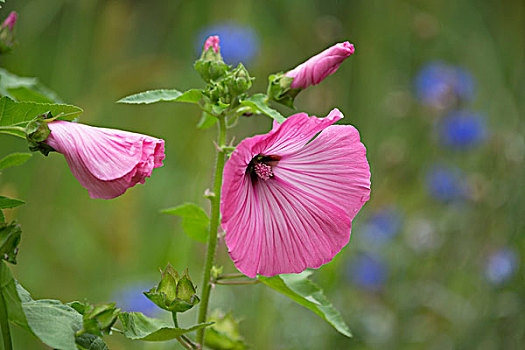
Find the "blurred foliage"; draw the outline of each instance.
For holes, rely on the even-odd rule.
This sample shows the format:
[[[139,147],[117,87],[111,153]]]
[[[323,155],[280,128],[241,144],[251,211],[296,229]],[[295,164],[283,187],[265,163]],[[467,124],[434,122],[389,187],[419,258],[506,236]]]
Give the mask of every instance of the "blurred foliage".
[[[349,324],[355,338],[347,339],[299,306],[263,286],[215,287],[210,307],[230,310],[241,319],[240,332],[253,349],[456,349],[521,349],[525,343],[525,220],[525,146],[524,135],[525,93],[525,5],[523,1],[431,0],[380,1],[370,0],[211,1],[61,0],[9,0],[2,8],[2,19],[13,9],[20,13],[16,29],[18,45],[10,55],[0,57],[2,67],[18,75],[39,77],[39,82],[57,92],[63,101],[83,107],[82,121],[92,125],[121,128],[166,139],[166,164],[142,185],[111,201],[91,200],[68,169],[63,157],[54,153],[46,158],[36,154],[23,166],[3,170],[0,179],[0,194],[26,200],[26,206],[3,211],[8,222],[16,218],[24,232],[14,276],[37,297],[68,301],[86,298],[90,303],[119,302],[134,311],[130,291],[123,291],[121,286],[141,286],[155,280],[157,268],[171,261],[176,269],[190,268],[190,275],[200,275],[205,247],[183,234],[179,218],[161,215],[158,210],[190,201],[205,206],[204,190],[210,185],[214,129],[195,130],[200,114],[191,106],[167,103],[148,106],[127,106],[114,103],[124,96],[156,87],[183,89],[200,86],[199,76],[191,69],[205,34],[230,34],[238,39],[230,42],[229,65],[243,59],[243,45],[249,48],[245,64],[255,79],[252,90],[265,91],[267,74],[287,70],[334,43],[348,39],[356,45],[356,53],[332,77],[299,95],[295,105],[311,114],[324,115],[336,104],[358,129],[367,148],[372,171],[372,198],[354,221],[352,241],[345,250],[313,276]],[[415,80],[422,68],[435,61],[469,72],[475,85],[473,97],[431,106],[422,99]],[[454,140],[466,138],[453,124],[440,124],[444,117],[455,110],[470,110],[484,116],[484,136],[467,149],[454,147]],[[240,119],[235,140],[270,129],[270,118],[252,117]],[[117,335],[107,339],[110,349],[165,349],[178,345],[170,343],[137,344]],[[13,327],[15,348],[44,349],[42,345],[21,329]],[[26,152],[25,140],[0,136],[1,158],[13,151]],[[226,273],[235,271],[221,241],[217,256]],[[181,316],[181,325],[194,321],[196,313],[194,309]],[[136,287],[136,306],[144,307],[143,289]],[[126,294],[126,300],[112,300]]]

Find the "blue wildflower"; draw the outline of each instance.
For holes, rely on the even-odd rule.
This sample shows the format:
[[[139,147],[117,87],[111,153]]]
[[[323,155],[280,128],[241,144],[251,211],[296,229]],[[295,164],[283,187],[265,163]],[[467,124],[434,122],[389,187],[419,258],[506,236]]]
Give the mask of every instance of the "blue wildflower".
[[[385,282],[388,276],[387,266],[385,264],[379,257],[369,254],[364,253],[359,255],[353,260],[350,263],[348,271],[350,280],[357,286],[363,289],[373,291],[381,289]]]
[[[251,27],[238,24],[234,22],[225,22],[205,28],[199,35],[196,46],[199,53],[202,49],[202,46],[207,37],[211,35],[219,35],[220,41],[221,55],[226,63],[234,66],[241,62],[248,65],[256,55],[259,47],[259,40],[256,33]]]
[[[397,209],[393,207],[386,207],[374,213],[368,220],[363,231],[363,238],[370,243],[380,245],[390,241],[400,230],[402,220],[401,215]]]
[[[474,96],[474,81],[470,73],[459,67],[450,66],[441,62],[431,62],[421,69],[415,79],[415,86],[417,95],[423,104],[438,108],[450,107],[456,100],[471,100]]]
[[[485,121],[482,116],[474,112],[467,110],[458,110],[450,113],[441,121],[439,133],[441,141],[444,145],[458,149],[467,149],[475,146],[485,139],[486,133]]]
[[[152,283],[135,283],[131,284],[128,284],[116,291],[113,296],[113,299],[122,310],[128,312],[140,312],[149,316],[153,316],[157,310],[157,306],[148,299],[143,293],[151,288]]]
[[[508,280],[514,273],[517,267],[518,259],[517,255],[514,251],[507,248],[502,248],[489,256],[486,265],[485,274],[487,279],[492,283],[497,285],[502,283]]]
[[[464,178],[464,174],[457,168],[450,167],[440,164],[438,164],[431,167],[427,173],[426,178],[426,185],[428,193],[435,199],[444,202],[449,202],[462,199],[465,197],[467,188]]]

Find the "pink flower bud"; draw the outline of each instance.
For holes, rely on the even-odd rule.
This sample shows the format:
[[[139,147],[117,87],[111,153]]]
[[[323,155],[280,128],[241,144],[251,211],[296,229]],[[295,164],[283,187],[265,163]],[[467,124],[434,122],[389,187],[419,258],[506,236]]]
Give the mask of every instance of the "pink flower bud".
[[[139,183],[145,183],[145,178],[151,176],[153,169],[163,165],[164,153],[164,140],[144,135],[119,130],[93,127],[77,123],[57,120],[47,124],[51,132],[45,142],[55,150],[64,155],[73,174],[83,187],[87,189],[91,198],[111,199],[121,195],[128,189]]]
[[[286,73],[285,76],[294,78],[290,88],[305,88],[309,86],[318,84],[329,75],[334,73],[339,67],[344,60],[354,53],[355,50],[353,45],[347,41],[335,45],[312,57],[292,70]]]
[[[208,49],[208,48],[212,47],[216,54],[217,53],[219,52],[219,36],[209,36],[205,42],[204,45],[204,51],[205,53]]]
[[[13,31],[14,26],[17,20],[18,14],[14,11],[12,11],[4,21],[2,24],[1,28],[4,29],[2,28],[8,27],[10,31]]]

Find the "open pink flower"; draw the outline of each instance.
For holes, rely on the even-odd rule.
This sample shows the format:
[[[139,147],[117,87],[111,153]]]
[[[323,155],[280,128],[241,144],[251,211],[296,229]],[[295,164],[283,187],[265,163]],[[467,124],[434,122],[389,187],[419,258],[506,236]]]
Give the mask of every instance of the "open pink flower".
[[[294,78],[290,88],[305,88],[312,85],[317,85],[329,75],[335,73],[343,61],[354,53],[355,50],[353,45],[347,41],[335,45],[312,57],[292,70],[286,73],[285,76]]]
[[[138,183],[144,183],[146,177],[150,177],[153,169],[163,165],[164,153],[164,140],[144,135],[119,130],[94,127],[77,123],[57,120],[47,124],[51,132],[45,142],[58,152],[63,154],[73,174],[83,187],[87,189],[91,198],[111,199],[121,195],[129,188],[134,186]]]
[[[268,276],[285,273],[298,273],[308,268],[316,268],[328,262],[350,241],[351,221],[370,196],[370,172],[365,148],[356,129],[349,125],[330,125],[344,117],[339,110],[333,109],[325,119],[301,113],[290,116],[281,124],[275,123],[272,131],[243,140],[237,147],[225,165],[221,204],[222,226],[226,233],[225,239],[231,257],[238,269],[249,277],[254,277],[258,274]]]
[[[219,42],[220,44],[219,36],[209,36],[206,40],[204,44],[204,52],[208,50],[211,47],[217,54],[219,51]]]

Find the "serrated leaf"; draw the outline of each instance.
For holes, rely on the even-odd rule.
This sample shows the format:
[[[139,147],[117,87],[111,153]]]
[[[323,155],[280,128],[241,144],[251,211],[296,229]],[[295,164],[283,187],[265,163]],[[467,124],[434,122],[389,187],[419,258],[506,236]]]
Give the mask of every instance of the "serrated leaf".
[[[0,196],[0,209],[5,209],[12,208],[25,204],[25,202],[21,200],[9,198],[4,196]]]
[[[209,234],[208,230],[209,224],[209,218],[204,210],[198,206],[192,203],[186,203],[176,207],[163,210],[160,212],[167,214],[182,217],[182,226],[185,233],[191,238],[201,242],[206,242]]]
[[[171,101],[176,102],[197,103],[201,100],[202,96],[202,92],[197,89],[193,89],[183,92],[181,92],[175,89],[160,89],[156,90],[151,90],[139,93],[122,98],[116,103],[139,104],[149,104],[159,102],[169,102]]]
[[[0,160],[0,170],[5,169],[11,167],[18,166],[23,164],[32,157],[32,153],[11,153]]]
[[[0,98],[0,126],[12,126],[14,125],[22,127],[39,115],[49,112],[54,116],[59,116],[59,119],[71,121],[80,115],[84,111],[80,108],[72,105],[60,104],[50,104],[31,102],[17,102],[5,96]]]
[[[211,127],[217,123],[219,119],[209,113],[203,112],[199,121],[196,127],[203,130]]]
[[[43,299],[21,303],[29,326],[33,333],[45,344],[53,348],[68,350],[76,350],[75,339],[75,335],[82,327],[82,316],[72,308],[56,300],[51,300]]]
[[[249,107],[253,109],[254,113],[263,114],[267,115],[275,120],[280,123],[284,122],[285,117],[281,115],[278,111],[273,109],[268,106],[266,102],[268,97],[264,94],[259,93],[252,96],[247,99],[239,102],[241,105]]]
[[[307,277],[311,275],[311,271],[305,271],[299,274],[286,274],[269,277],[259,276],[260,281],[271,288],[285,295],[301,305],[311,310],[327,322],[339,332],[348,337],[352,337],[350,329],[344,321],[339,313],[328,300],[321,289]]]
[[[125,336],[130,339],[149,341],[165,341],[174,339],[184,334],[203,328],[210,326],[214,322],[201,323],[186,329],[182,328],[175,328],[165,321],[159,319],[149,318],[141,313],[133,312],[131,313],[120,313],[119,318],[123,327],[122,331]]]

